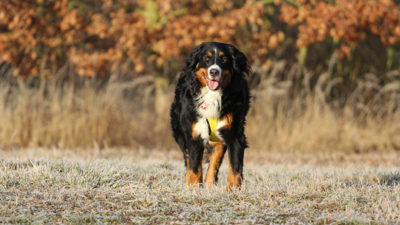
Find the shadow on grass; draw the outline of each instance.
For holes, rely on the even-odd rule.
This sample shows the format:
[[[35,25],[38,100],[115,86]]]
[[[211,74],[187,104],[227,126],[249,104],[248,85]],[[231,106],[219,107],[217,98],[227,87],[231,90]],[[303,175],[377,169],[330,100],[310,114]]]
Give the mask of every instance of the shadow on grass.
[[[390,173],[370,174],[358,176],[353,176],[345,179],[344,181],[344,185],[347,186],[352,186],[359,187],[371,185],[376,185],[393,186],[400,185],[400,172],[390,172]]]
[[[383,185],[391,186],[400,185],[400,172],[396,172],[398,173],[383,174],[381,178],[380,183]]]

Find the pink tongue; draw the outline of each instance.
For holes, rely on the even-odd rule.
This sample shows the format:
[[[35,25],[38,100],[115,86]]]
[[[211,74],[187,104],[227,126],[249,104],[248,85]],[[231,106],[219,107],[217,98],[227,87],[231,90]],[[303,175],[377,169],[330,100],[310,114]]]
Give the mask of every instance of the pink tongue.
[[[212,90],[216,90],[218,88],[219,84],[219,83],[218,81],[208,80],[207,79],[207,84],[210,89]]]

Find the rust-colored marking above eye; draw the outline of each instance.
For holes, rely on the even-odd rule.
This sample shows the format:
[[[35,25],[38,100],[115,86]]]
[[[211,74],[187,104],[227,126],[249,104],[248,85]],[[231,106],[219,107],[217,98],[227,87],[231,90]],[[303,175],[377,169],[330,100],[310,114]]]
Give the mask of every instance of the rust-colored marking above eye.
[[[212,52],[207,52],[207,54],[210,58],[212,56]]]
[[[219,51],[219,56],[223,56],[224,54],[225,53],[221,51],[220,53]]]

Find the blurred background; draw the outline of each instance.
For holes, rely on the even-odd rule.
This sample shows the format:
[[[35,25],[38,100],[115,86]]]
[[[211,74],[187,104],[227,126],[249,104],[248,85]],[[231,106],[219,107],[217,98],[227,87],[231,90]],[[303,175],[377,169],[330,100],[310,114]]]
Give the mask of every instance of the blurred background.
[[[178,76],[186,57],[195,46],[205,41],[216,41],[234,44],[249,57],[252,73],[248,78],[252,95],[252,104],[247,120],[246,133],[252,150],[295,152],[379,152],[400,151],[400,1],[390,0],[287,0],[241,0],[237,1],[219,0],[36,0],[9,0],[0,2],[0,147],[4,149],[33,147],[56,148],[116,148],[177,149],[171,135],[169,121],[169,110]]]

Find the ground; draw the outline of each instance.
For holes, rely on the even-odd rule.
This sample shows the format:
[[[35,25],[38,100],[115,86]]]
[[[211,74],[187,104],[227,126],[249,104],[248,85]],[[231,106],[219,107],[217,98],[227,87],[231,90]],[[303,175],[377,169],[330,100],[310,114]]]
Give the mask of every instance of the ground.
[[[25,150],[0,150],[0,220],[6,223],[69,224],[97,223],[172,224],[343,224],[400,224],[400,153],[396,152],[362,154],[273,152],[251,149],[246,152],[244,172],[245,181],[241,190],[225,191],[227,168],[226,157],[220,172],[220,183],[210,191],[205,188],[187,188],[184,184],[184,167],[180,152],[176,150],[127,150],[121,149],[89,150],[27,149]]]

